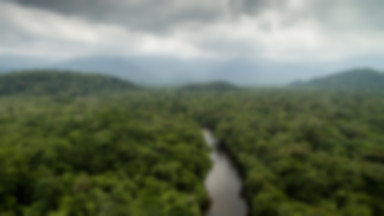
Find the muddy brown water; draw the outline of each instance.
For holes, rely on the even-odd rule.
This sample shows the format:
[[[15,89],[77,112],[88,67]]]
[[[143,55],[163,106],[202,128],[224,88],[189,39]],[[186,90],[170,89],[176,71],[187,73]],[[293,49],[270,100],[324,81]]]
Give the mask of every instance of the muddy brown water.
[[[219,143],[209,129],[203,129],[202,133],[205,141],[212,150],[210,156],[213,165],[206,178],[204,183],[210,199],[211,200],[211,204],[204,216],[247,216],[247,207],[245,199],[241,197],[242,183],[238,170],[236,168],[225,151],[220,151],[219,147]]]

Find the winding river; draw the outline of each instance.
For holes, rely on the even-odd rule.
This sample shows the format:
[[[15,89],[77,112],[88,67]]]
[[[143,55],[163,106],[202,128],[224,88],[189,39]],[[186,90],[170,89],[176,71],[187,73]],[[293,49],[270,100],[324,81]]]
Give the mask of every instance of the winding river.
[[[242,181],[236,168],[226,153],[219,149],[219,143],[214,136],[211,131],[207,129],[203,129],[202,133],[205,141],[212,149],[210,156],[213,164],[212,168],[209,172],[205,181],[205,187],[211,200],[211,205],[205,215],[208,216],[245,216],[247,213],[247,206],[245,200],[241,197]]]

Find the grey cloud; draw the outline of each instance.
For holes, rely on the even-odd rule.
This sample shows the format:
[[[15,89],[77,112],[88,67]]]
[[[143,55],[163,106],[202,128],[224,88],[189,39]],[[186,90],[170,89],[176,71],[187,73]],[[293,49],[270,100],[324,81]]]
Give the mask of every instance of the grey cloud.
[[[133,40],[127,35],[131,33],[140,39],[142,35],[151,35],[148,41],[142,43],[148,46],[154,46],[146,52],[172,53],[177,56],[180,52],[191,53],[196,52],[199,56],[201,50],[219,56],[257,56],[261,53],[266,53],[271,50],[278,56],[281,52],[283,57],[286,51],[290,53],[296,50],[299,54],[305,50],[309,53],[316,52],[323,53],[333,53],[333,49],[326,51],[318,44],[336,41],[341,47],[339,52],[345,55],[344,49],[353,45],[357,37],[351,37],[350,41],[344,40],[344,36],[350,34],[360,34],[369,41],[381,41],[377,35],[382,34],[381,29],[384,25],[384,14],[380,12],[384,6],[384,1],[380,0],[247,0],[82,0],[0,0],[10,2],[23,8],[37,8],[42,10],[33,10],[36,14],[40,13],[49,16],[48,10],[52,13],[77,17],[89,27],[92,35],[99,35],[102,31],[96,30],[102,26],[111,25],[93,25],[98,22],[116,24],[118,35],[122,35],[127,44],[131,43],[139,47],[131,52],[146,50],[139,48],[140,44]],[[24,44],[37,41],[42,44],[46,44],[55,38],[51,39],[43,34],[24,32],[21,25],[19,30],[0,17],[0,27],[6,32],[0,35],[0,44],[16,44],[20,41]],[[112,48],[122,46],[115,38],[111,39],[107,33],[103,42],[108,41],[106,45],[94,43],[95,49],[113,44]],[[237,29],[244,30],[240,37],[225,37],[235,34]],[[297,9],[292,9],[289,4],[296,1],[302,6]],[[72,31],[78,30],[67,24],[65,29]],[[52,41],[52,44],[67,43],[58,38],[57,42]],[[305,46],[308,40],[312,42],[314,48]],[[308,19],[312,22],[307,25],[299,23]],[[67,21],[67,16],[59,16],[63,23]],[[271,11],[275,13],[264,15],[263,11]],[[370,42],[368,49],[376,50],[370,44],[377,42]],[[320,35],[324,42],[311,34]],[[87,50],[93,45],[85,43]],[[242,25],[248,25],[243,28],[235,28]],[[252,16],[240,19],[244,15]],[[247,27],[256,31],[247,31]],[[49,28],[48,24],[41,28]],[[310,27],[313,22],[313,28],[313,32]],[[341,32],[348,34],[337,35]],[[173,33],[174,28],[179,31]],[[188,23],[193,25],[183,26]],[[114,30],[111,35],[115,34]]]
[[[229,1],[229,2],[232,14],[235,15],[248,14],[252,14],[258,12],[267,7],[270,6],[270,2],[269,2],[266,0],[261,0],[257,1],[251,0],[244,0],[240,1],[233,0]]]
[[[337,1],[331,0],[310,0],[309,6],[306,13],[315,18],[326,25],[331,28],[338,28],[341,30],[347,28],[365,29],[368,28],[380,28],[384,27],[384,13],[381,12],[384,7],[384,1],[380,0],[341,0]]]
[[[67,0],[63,1],[55,0],[9,0],[22,5],[36,7],[64,14],[83,17],[96,22],[103,22],[114,23],[128,27],[132,29],[160,32],[175,28],[187,22],[195,22],[203,24],[224,19],[236,18],[244,14],[253,15],[271,8],[285,14],[286,24],[293,24],[298,21],[311,17],[316,19],[320,22],[327,26],[339,28],[361,28],[384,27],[384,15],[381,10],[384,6],[384,1],[380,0],[340,0],[336,1],[332,0],[302,0],[307,6],[301,11],[287,12],[287,7],[290,1],[286,0],[195,0],[113,0]],[[349,17],[340,18],[349,9],[358,14],[345,14]]]
[[[204,23],[218,20],[225,18],[235,17],[244,14],[249,14],[259,12],[265,7],[271,6],[271,2],[276,2],[276,0],[272,1],[264,0],[210,0],[212,1],[201,0],[191,1],[187,0],[183,1],[173,0],[128,0],[124,1],[120,0],[67,0],[63,1],[49,0],[11,0],[22,5],[36,7],[64,14],[78,16],[94,21],[108,22],[113,23],[122,24],[130,28],[154,31],[162,31],[170,29],[180,24],[191,21]]]

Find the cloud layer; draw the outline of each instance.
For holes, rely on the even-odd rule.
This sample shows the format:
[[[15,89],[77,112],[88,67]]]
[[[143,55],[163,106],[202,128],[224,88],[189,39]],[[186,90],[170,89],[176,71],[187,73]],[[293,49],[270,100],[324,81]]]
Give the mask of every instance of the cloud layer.
[[[379,0],[341,0],[337,1],[325,0],[205,0],[78,0],[55,1],[49,0],[2,0],[0,4],[0,27],[3,31],[0,35],[0,54],[11,54],[34,55],[58,58],[64,58],[97,54],[110,55],[163,55],[184,58],[232,58],[236,57],[263,58],[285,61],[293,61],[309,59],[340,59],[362,55],[384,55],[384,16],[379,10],[384,6],[384,2]]]

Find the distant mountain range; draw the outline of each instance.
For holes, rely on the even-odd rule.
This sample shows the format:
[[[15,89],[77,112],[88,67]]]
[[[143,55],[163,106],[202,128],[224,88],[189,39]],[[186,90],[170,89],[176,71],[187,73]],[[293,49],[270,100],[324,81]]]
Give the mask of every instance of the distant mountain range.
[[[38,70],[34,71],[23,71],[4,74],[0,75],[0,96],[27,95],[38,95],[71,96],[84,96],[104,94],[114,93],[129,90],[135,90],[139,88],[138,86],[130,82],[116,78],[103,75],[94,75],[96,74],[88,75],[79,73],[64,71],[42,70]]]
[[[0,74],[0,96],[29,95],[40,95],[63,96],[77,97],[103,94],[106,95],[128,91],[139,90],[144,90],[145,88],[126,80],[121,79],[105,75],[93,74],[87,74],[75,72],[54,70],[31,70]],[[331,91],[354,92],[384,92],[384,73],[371,69],[362,69],[354,69],[319,78],[304,82],[296,82],[288,86],[289,89]],[[174,89],[178,91],[188,91],[192,92],[199,91],[217,91],[221,92],[226,91],[234,91],[241,90],[242,88],[226,81],[216,81],[214,82],[207,82],[183,85]]]
[[[93,72],[121,77],[139,83],[149,85],[183,85],[193,83],[223,81],[229,82],[237,85],[260,86],[270,86],[283,85],[298,79],[306,80],[310,78],[328,72],[322,66],[314,64],[299,64],[287,62],[281,62],[266,60],[259,60],[239,58],[224,60],[202,60],[200,59],[186,60],[162,57],[132,57],[128,58],[96,56],[71,60],[57,64],[52,65],[52,68],[67,69],[85,72]]]
[[[313,79],[309,81],[305,82],[294,82],[291,86],[295,88],[308,89],[324,90],[341,91],[357,91],[361,92],[380,91],[384,91],[384,73],[373,69],[367,68],[360,68],[358,69],[353,69],[327,76]]]
[[[331,74],[330,72],[367,65],[384,70],[384,63],[381,58],[373,57],[369,57],[339,61],[326,61],[286,62],[282,62],[274,60],[238,58],[224,59],[181,59],[168,57],[154,56],[138,56],[122,57],[100,56],[91,56],[66,60],[52,60],[34,57],[12,56],[8,56],[0,55],[0,72],[27,69],[53,69],[72,70],[87,73],[93,73],[109,75],[133,81],[137,83],[148,85],[169,85],[178,86],[193,83],[224,81],[243,86],[281,86],[286,85],[296,80],[301,80],[305,81],[317,77]]]

